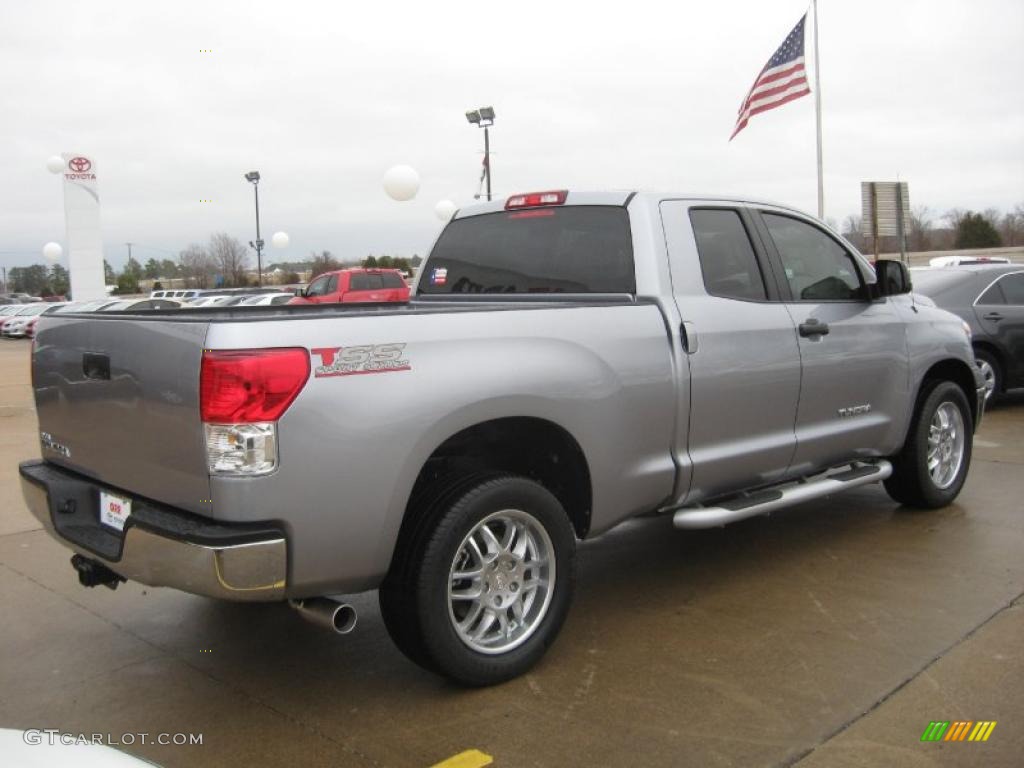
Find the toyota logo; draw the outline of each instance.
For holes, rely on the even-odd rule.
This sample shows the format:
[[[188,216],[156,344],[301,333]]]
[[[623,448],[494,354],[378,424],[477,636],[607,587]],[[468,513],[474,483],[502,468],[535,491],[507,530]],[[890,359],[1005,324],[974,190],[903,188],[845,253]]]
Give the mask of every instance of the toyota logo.
[[[89,171],[91,168],[91,161],[84,157],[76,157],[69,160],[68,164],[71,169],[72,170],[78,173],[83,173]]]

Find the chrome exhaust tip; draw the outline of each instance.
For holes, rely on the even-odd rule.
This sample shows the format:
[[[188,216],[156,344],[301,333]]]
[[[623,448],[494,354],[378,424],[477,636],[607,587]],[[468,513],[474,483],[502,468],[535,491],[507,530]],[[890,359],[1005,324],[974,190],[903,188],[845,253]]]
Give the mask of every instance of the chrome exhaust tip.
[[[357,621],[357,613],[355,608],[347,603],[343,603],[324,597],[316,597],[299,600],[290,600],[289,604],[305,619],[314,624],[328,629],[338,634],[343,635],[350,633],[355,628]]]

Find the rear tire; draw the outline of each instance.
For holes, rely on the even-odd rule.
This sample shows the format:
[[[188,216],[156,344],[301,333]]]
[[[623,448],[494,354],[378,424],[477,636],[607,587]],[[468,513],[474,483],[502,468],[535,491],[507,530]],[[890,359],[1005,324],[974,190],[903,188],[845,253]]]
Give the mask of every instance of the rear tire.
[[[918,399],[918,406],[912,420],[903,450],[892,459],[893,473],[884,483],[886,490],[893,499],[907,506],[928,509],[940,508],[949,504],[957,497],[965,481],[970,464],[974,424],[971,410],[966,397],[960,387],[949,381],[927,381]]]
[[[468,686],[493,685],[513,678],[533,667],[554,641],[569,611],[575,580],[575,535],[566,513],[556,498],[541,485],[523,477],[504,475],[459,484],[440,496],[424,517],[379,593],[386,626],[397,646],[416,664]]]

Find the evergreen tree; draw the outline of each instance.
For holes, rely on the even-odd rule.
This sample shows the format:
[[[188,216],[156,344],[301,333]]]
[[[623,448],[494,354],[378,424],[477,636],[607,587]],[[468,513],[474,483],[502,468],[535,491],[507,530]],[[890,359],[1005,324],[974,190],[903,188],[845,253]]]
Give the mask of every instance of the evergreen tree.
[[[959,249],[984,248],[997,247],[1001,245],[1001,239],[998,232],[989,220],[979,213],[968,212],[959,220],[956,230],[955,247]]]

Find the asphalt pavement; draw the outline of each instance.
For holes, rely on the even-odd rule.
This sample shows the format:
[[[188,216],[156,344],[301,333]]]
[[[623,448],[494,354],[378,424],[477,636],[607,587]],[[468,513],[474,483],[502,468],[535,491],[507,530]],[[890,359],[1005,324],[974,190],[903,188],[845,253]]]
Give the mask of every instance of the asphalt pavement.
[[[1024,396],[1012,397],[990,410],[975,441],[974,465],[957,504],[932,513],[903,510],[875,485],[708,532],[676,532],[667,518],[638,519],[580,547],[577,599],[558,642],[532,672],[503,686],[464,691],[406,662],[388,640],[373,593],[353,597],[360,614],[355,633],[339,638],[308,624],[284,605],[237,605],[129,583],[114,591],[79,587],[66,550],[45,535],[20,500],[16,463],[38,455],[38,437],[30,387],[27,341],[0,341],[0,728],[57,729],[72,734],[134,735],[124,750],[166,766],[433,766],[553,766],[1020,766],[1024,740]],[[996,721],[988,741],[920,741],[932,721]],[[141,734],[202,734],[202,745],[139,744]]]

